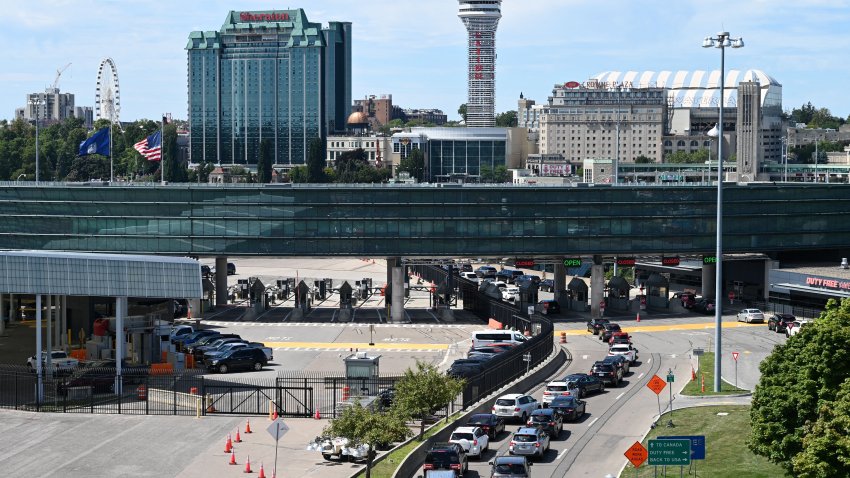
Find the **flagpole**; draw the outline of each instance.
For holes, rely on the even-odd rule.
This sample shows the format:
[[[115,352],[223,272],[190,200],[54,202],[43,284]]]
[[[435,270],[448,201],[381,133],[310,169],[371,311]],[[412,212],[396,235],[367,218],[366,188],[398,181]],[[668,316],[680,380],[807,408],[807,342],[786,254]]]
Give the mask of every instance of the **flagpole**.
[[[164,176],[164,170],[165,166],[164,161],[165,157],[164,150],[164,122],[166,116],[162,115],[161,126],[160,149],[160,155],[161,177],[161,182],[164,186],[165,183]]]
[[[110,120],[109,133],[109,141],[110,163],[110,184],[114,183],[114,173],[113,156],[112,133],[112,126],[113,122]]]

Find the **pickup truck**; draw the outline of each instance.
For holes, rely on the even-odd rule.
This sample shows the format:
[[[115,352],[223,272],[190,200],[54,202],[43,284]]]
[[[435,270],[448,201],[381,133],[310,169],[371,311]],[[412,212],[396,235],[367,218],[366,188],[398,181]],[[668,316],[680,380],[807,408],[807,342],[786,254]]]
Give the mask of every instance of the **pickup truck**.
[[[620,355],[624,356],[628,360],[630,364],[636,363],[638,350],[630,344],[615,344],[610,347],[608,354],[609,356]]]
[[[66,352],[62,351],[51,351],[51,367],[54,371],[61,372],[69,372],[75,369],[79,366],[79,361],[76,359],[68,356]],[[35,371],[37,366],[36,360],[36,356],[32,356],[27,359],[27,364],[30,370],[31,371]],[[47,353],[46,351],[42,353],[42,366],[44,370],[47,365],[45,359]]]

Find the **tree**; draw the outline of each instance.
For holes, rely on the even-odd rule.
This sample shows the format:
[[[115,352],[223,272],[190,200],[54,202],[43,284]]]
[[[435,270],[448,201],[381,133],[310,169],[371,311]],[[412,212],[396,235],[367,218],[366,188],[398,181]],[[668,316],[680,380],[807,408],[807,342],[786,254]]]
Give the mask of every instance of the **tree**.
[[[176,125],[172,124],[166,124],[163,129],[162,148],[162,166],[166,167],[165,174],[166,180],[172,182],[186,182],[187,178],[186,165],[181,162],[178,155],[177,140],[177,132]]]
[[[793,458],[792,463],[795,475],[801,478],[812,478],[846,476],[850,475],[850,466],[847,459],[850,454],[850,438],[847,433],[850,428],[850,380],[845,380],[841,385],[834,402],[821,405],[817,421],[808,430],[803,439],[803,452]]]
[[[424,155],[420,149],[412,149],[407,157],[400,160],[399,165],[396,169],[396,173],[401,172],[406,172],[410,174],[410,176],[420,182],[424,181],[425,166],[424,163]]]
[[[648,157],[644,155],[641,155],[636,158],[635,159],[635,163],[638,164],[647,164],[652,163],[655,161],[653,159]]]
[[[405,416],[420,420],[420,429],[419,436],[421,440],[424,431],[424,418],[447,406],[463,390],[464,380],[448,377],[439,371],[434,365],[416,360],[416,371],[409,368],[405,371],[404,375],[396,384],[394,403]]]
[[[495,124],[499,127],[513,127],[517,126],[517,111],[513,110],[510,110],[496,115]]]
[[[816,427],[826,430],[836,425],[827,409],[838,410],[847,396],[839,396],[839,389],[850,377],[850,350],[846,347],[850,340],[850,300],[845,299],[839,304],[834,300],[830,300],[820,318],[783,344],[777,345],[772,353],[760,365],[761,377],[754,393],[750,415],[752,430],[748,445],[751,450],[786,468],[794,476],[798,475],[795,463],[808,470],[812,459],[824,453],[820,448],[821,441],[812,434]],[[841,473],[816,476],[847,476],[850,472],[850,464],[845,460]]]
[[[290,169],[289,174],[290,182],[295,183],[305,183],[309,182],[308,172],[306,166],[297,166]]]
[[[343,152],[336,158],[335,163],[336,181],[343,183],[355,183],[357,174],[361,169],[369,167],[366,152],[361,147],[357,149]]]
[[[378,447],[401,441],[410,436],[411,432],[407,426],[403,417],[394,408],[384,412],[376,412],[362,407],[358,400],[353,406],[346,408],[338,418],[331,420],[329,425],[323,429],[322,437],[330,439],[340,437],[347,438],[352,446],[363,444],[369,445],[367,460],[366,477],[370,478],[372,464]]]
[[[307,161],[307,180],[311,183],[320,183],[325,182],[324,169],[326,163],[325,158],[325,147],[326,143],[324,139],[320,137],[310,140]]]
[[[458,114],[460,115],[464,122],[466,122],[467,116],[467,105],[468,104],[464,103],[459,106],[458,110]]]
[[[272,178],[272,166],[274,159],[273,157],[274,153],[273,144],[270,139],[263,139],[260,144],[260,151],[259,151],[257,179],[259,183],[270,183]]]

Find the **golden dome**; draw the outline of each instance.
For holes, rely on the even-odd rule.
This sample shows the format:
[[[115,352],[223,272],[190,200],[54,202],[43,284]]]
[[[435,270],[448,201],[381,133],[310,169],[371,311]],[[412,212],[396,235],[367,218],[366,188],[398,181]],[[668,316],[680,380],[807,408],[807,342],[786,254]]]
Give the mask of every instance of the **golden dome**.
[[[350,114],[347,120],[347,124],[351,125],[356,124],[368,124],[368,118],[366,114],[362,112],[354,112]]]

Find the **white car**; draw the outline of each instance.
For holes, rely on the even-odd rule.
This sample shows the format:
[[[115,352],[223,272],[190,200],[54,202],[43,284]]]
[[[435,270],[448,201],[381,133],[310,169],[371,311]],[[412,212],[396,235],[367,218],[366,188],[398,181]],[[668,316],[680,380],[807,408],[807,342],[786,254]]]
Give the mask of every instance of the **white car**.
[[[634,364],[637,359],[638,350],[631,345],[633,344],[615,344],[610,347],[608,354],[609,356],[620,355],[624,356],[630,364]]]
[[[480,278],[473,272],[460,272],[459,276],[462,278],[466,279],[476,284],[480,283]]]
[[[759,323],[763,323],[765,319],[763,312],[759,309],[748,308],[740,311],[737,315],[737,321],[742,321],[747,323],[751,323],[755,322]]]
[[[51,368],[55,371],[60,371],[65,372],[73,370],[79,366],[79,361],[75,358],[69,357],[65,351],[51,351]],[[27,364],[31,371],[35,371],[37,365],[35,356],[32,356],[27,359]],[[42,353],[42,370],[46,368],[45,358],[48,352],[44,351]]]
[[[473,457],[481,458],[484,452],[489,449],[489,435],[479,427],[459,427],[452,432],[448,442],[459,444],[466,452],[468,456]]]
[[[502,290],[502,294],[503,300],[514,301],[519,300],[519,287],[512,285],[506,285]]]
[[[801,328],[811,323],[811,320],[802,319],[804,320],[796,320],[787,326],[786,331],[786,336],[789,337],[797,334],[800,332]]]
[[[500,397],[496,400],[492,408],[492,413],[503,418],[515,418],[519,419],[521,423],[526,424],[528,418],[534,410],[541,408],[540,403],[532,396],[521,394],[508,394]]]
[[[569,396],[573,393],[570,391],[569,384],[563,381],[553,381],[548,383],[543,393],[542,402],[545,409],[555,398],[557,396]]]

